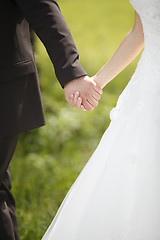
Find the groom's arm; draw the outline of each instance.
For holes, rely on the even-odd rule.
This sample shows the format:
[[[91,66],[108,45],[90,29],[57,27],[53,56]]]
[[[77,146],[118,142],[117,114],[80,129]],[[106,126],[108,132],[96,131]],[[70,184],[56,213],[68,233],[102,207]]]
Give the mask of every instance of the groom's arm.
[[[81,66],[79,62],[79,55],[76,47],[68,27],[61,13],[58,5],[55,0],[14,0],[20,8],[23,14],[34,30],[45,46],[49,55],[54,66],[56,75],[62,87],[64,87],[66,100],[70,103],[71,106],[76,107],[72,102],[71,94],[79,91],[81,96],[83,100],[83,104],[86,110],[92,110],[98,105],[98,101],[102,92],[101,87],[96,86],[93,80],[84,77],[87,75]]]
[[[70,81],[80,77],[86,75],[86,73],[79,63],[79,55],[73,39],[65,21],[61,13],[58,5],[55,0],[14,0],[20,8],[23,14],[31,26],[45,46],[47,51],[54,66],[56,75],[62,87]]]

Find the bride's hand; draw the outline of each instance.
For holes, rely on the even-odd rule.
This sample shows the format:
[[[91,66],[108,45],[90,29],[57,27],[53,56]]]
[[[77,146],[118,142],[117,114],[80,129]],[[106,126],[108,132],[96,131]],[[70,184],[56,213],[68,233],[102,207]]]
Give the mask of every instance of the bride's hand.
[[[81,109],[82,111],[86,111],[85,106],[84,108],[82,101],[84,100],[80,97],[80,93],[77,91],[76,93],[71,95],[71,100],[74,106],[77,108]],[[94,97],[97,101],[99,101],[101,96],[100,96],[98,92],[97,92]],[[94,76],[90,78],[92,79],[92,80],[96,82],[97,85],[97,87],[101,88],[100,87],[99,85],[96,81],[96,77]]]

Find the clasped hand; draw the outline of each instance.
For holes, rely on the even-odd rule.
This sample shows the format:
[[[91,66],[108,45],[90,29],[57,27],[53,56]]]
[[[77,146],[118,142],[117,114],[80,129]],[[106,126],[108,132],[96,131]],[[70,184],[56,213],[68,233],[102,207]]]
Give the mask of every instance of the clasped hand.
[[[100,86],[91,78],[87,76],[83,76],[81,77],[76,79],[66,84],[64,88],[65,96],[65,98],[72,107],[80,109],[83,111],[87,111],[85,110],[92,111],[97,105],[98,107],[98,102],[100,99],[103,92]]]

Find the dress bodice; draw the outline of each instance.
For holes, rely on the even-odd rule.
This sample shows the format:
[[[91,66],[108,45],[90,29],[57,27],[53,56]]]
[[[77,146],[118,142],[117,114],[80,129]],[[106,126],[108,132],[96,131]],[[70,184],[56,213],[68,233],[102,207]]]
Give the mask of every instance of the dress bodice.
[[[160,59],[160,56],[160,12],[160,0],[130,0],[130,1],[132,5],[139,15],[142,21],[143,29],[144,33],[145,45],[146,50],[153,50],[148,52],[154,54],[154,56],[158,53]]]
[[[130,0],[131,3],[134,8],[138,13],[144,22],[148,23],[149,24],[150,22],[150,25],[155,24],[157,25],[158,23],[160,26],[160,0]],[[158,29],[158,26],[157,27]]]

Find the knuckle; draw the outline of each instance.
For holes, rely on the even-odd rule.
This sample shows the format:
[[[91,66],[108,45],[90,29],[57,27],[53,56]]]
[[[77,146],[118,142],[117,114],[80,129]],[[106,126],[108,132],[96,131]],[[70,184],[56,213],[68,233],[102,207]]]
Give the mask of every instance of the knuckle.
[[[65,96],[65,100],[69,101],[68,100],[68,99],[66,95]]]
[[[95,107],[89,106],[89,111],[92,111],[94,108]]]
[[[102,90],[100,89],[101,88],[97,89],[98,93],[101,95],[102,94]]]
[[[72,100],[70,96],[66,98],[69,99],[67,100],[71,102]]]
[[[87,95],[90,91],[91,87],[86,87],[85,92]]]
[[[86,110],[89,111],[90,111],[90,106],[87,104],[85,107]]]
[[[94,83],[90,82],[88,84],[88,90],[89,90],[93,89],[93,84]]]
[[[100,98],[99,95],[96,95],[95,99],[96,99],[97,102]]]
[[[84,93],[84,97],[87,98],[89,97],[89,95],[88,91],[85,91]]]
[[[95,106],[97,107],[98,106],[98,102],[96,102]]]
[[[97,89],[97,92],[101,95],[103,92],[101,88],[99,86]]]
[[[91,81],[89,81],[89,86],[92,87],[93,86],[93,82]]]
[[[97,102],[93,104],[93,107],[97,107],[98,106]]]

